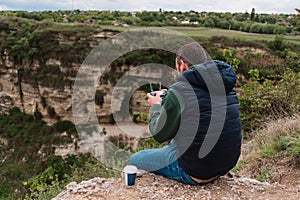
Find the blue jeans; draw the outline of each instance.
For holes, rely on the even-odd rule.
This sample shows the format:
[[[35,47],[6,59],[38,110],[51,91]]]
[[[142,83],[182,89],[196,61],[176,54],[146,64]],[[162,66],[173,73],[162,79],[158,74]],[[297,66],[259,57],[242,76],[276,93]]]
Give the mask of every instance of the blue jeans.
[[[189,175],[184,172],[179,163],[177,159],[176,152],[176,144],[173,139],[172,142],[161,148],[157,148],[145,150],[142,150],[132,155],[131,155],[129,163],[131,165],[135,165],[137,168],[152,172],[152,173],[164,176],[187,184],[194,185],[198,185],[198,183],[191,179]]]

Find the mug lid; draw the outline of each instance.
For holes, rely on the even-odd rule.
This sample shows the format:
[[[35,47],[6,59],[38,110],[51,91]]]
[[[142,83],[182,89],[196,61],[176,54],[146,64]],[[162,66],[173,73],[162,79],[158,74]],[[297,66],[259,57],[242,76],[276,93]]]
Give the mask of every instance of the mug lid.
[[[129,165],[125,166],[125,168],[123,170],[123,172],[128,173],[137,173],[137,167],[133,165]]]

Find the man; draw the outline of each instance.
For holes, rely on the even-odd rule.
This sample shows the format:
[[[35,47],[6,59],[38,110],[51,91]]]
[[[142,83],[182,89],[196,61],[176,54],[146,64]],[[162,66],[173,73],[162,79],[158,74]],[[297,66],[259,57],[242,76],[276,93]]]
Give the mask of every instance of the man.
[[[176,57],[176,69],[178,73],[178,81],[171,85],[165,97],[161,99],[159,95],[152,96],[148,93],[148,102],[151,107],[149,128],[151,133],[156,141],[161,142],[170,141],[167,145],[162,148],[143,150],[131,155],[129,163],[145,170],[191,185],[206,184],[229,172],[236,164],[240,155],[241,149],[241,124],[238,100],[234,88],[236,80],[236,74],[230,65],[220,61],[208,61],[207,55],[199,43],[194,42],[185,45],[178,50]]]

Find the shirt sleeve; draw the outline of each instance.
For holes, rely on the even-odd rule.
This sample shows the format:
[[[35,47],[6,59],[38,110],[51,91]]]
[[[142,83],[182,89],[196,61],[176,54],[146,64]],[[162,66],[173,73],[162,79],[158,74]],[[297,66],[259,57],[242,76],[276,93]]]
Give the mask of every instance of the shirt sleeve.
[[[155,104],[151,107],[150,116],[149,128],[151,133],[155,140],[161,143],[169,140],[173,138],[174,138],[177,133],[178,128],[180,124],[181,118],[181,111],[182,109],[180,104],[178,100],[176,91],[175,91],[171,89],[167,91],[167,95],[163,98],[161,105],[157,104]]]

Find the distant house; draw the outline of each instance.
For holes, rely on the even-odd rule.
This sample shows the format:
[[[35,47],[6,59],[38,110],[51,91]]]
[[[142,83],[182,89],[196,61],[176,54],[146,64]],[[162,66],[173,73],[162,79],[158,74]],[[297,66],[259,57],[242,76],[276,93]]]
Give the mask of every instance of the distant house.
[[[113,25],[117,27],[129,27],[129,25],[125,23],[126,24],[123,24],[119,22],[114,22]]]
[[[293,26],[290,22],[286,22],[282,23],[287,27],[290,28],[294,27]]]
[[[196,15],[198,13],[195,11],[191,10],[189,13],[189,15]]]
[[[179,20],[178,19],[178,18],[174,16],[171,18],[175,21]]]
[[[207,17],[208,15],[208,13],[206,12],[201,12],[201,16],[203,17]]]
[[[190,24],[190,18],[187,17],[184,19],[185,20],[180,23],[182,24]]]
[[[138,13],[136,11],[132,11],[131,14],[132,17],[136,17],[136,13]]]
[[[194,22],[190,22],[190,24],[197,25],[200,23],[197,21],[192,21]]]
[[[122,26],[122,24],[118,22],[114,22],[113,25],[117,27]]]
[[[66,14],[63,16],[62,22],[64,23],[68,23],[69,21]]]
[[[190,24],[190,21],[186,20],[185,20],[180,23],[182,24]]]

